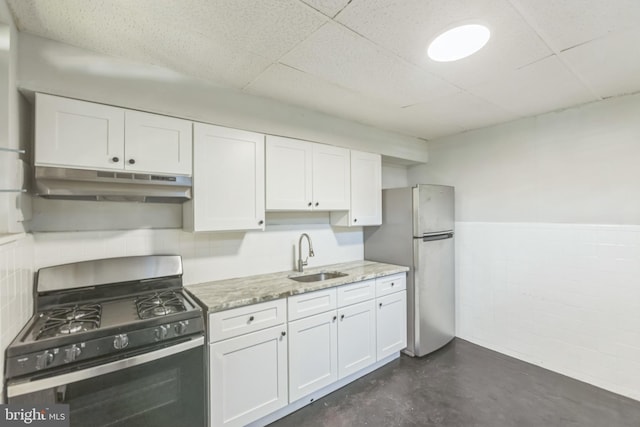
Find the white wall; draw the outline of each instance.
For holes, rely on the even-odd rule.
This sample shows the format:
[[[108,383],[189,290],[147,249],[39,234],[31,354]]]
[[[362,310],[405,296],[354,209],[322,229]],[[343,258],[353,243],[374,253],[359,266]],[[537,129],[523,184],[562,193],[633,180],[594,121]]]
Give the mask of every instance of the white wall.
[[[613,99],[437,140],[429,144],[430,160],[429,165],[409,168],[409,181],[452,185],[456,186],[456,261],[457,335],[462,338],[633,398],[640,400],[640,212],[640,166],[640,95]]]
[[[294,269],[298,239],[301,233],[306,232],[311,237],[316,257],[309,258],[309,267],[363,259],[363,245],[362,228],[346,228],[334,229],[330,226],[328,214],[293,215],[293,214],[268,214],[265,231],[193,234],[174,229],[160,230],[149,229],[113,231],[34,233],[35,268],[84,260],[122,256],[160,254],[178,254],[183,257],[184,269],[183,281],[187,285],[228,278],[290,270]]]
[[[408,167],[404,165],[391,164],[387,163],[382,163],[382,189],[391,188],[395,188],[404,187],[408,186]]]

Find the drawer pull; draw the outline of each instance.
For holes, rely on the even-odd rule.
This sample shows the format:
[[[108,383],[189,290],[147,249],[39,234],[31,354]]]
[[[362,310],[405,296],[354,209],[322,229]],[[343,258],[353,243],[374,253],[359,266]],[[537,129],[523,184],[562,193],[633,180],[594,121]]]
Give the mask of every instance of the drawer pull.
[[[343,313],[341,316],[341,320],[344,320],[345,316]]]
[[[281,336],[284,336],[282,337],[286,336],[286,331],[282,331],[281,334]]]
[[[254,316],[250,316],[249,321],[250,322],[254,320]]]
[[[382,308],[383,304],[384,303],[379,303],[379,307]]]
[[[391,285],[392,288],[394,286],[394,282],[392,282]]]
[[[334,316],[333,319],[333,321],[336,321],[337,320],[337,316]]]

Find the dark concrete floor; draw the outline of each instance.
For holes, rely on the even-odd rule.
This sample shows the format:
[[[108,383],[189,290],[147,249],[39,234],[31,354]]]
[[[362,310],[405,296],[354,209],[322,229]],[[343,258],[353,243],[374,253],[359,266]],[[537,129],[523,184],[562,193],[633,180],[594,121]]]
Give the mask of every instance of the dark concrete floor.
[[[271,427],[312,427],[317,426],[336,427],[381,426],[503,427],[554,427],[558,426],[587,427],[640,427],[640,402],[623,397],[456,338],[452,343],[431,355],[418,359],[405,356],[292,414],[272,424]]]

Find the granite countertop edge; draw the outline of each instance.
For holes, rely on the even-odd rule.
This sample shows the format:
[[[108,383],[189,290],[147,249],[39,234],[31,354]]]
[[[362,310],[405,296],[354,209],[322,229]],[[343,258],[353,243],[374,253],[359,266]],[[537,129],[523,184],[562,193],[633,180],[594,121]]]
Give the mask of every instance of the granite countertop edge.
[[[213,281],[186,286],[187,290],[202,304],[208,314],[254,304],[280,299],[299,294],[311,292],[404,272],[408,271],[409,267],[364,260],[328,265],[310,268],[303,273],[292,271],[287,271]],[[288,277],[313,274],[324,271],[339,271],[347,274],[347,276],[316,282],[297,282]]]

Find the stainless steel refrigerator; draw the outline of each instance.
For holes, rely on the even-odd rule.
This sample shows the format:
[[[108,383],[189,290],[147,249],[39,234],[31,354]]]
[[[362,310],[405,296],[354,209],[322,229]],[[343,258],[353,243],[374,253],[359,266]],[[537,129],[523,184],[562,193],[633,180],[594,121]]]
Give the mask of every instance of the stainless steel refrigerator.
[[[422,184],[414,187],[382,190],[383,222],[381,226],[364,228],[364,253],[365,259],[402,265],[410,267],[407,280],[408,345],[405,352],[412,356],[423,356],[440,348],[449,342],[455,336],[454,234],[454,187]]]

